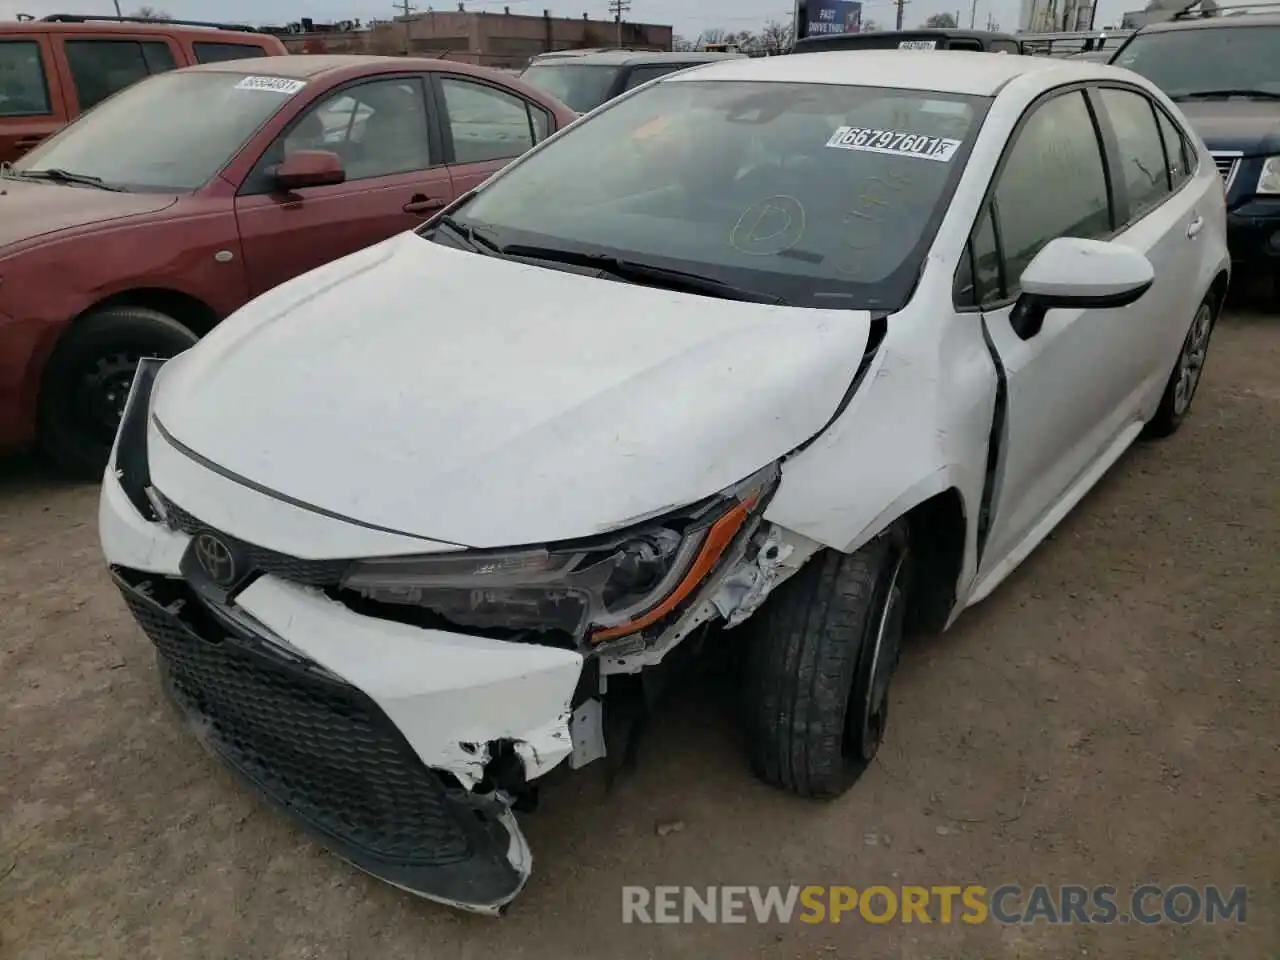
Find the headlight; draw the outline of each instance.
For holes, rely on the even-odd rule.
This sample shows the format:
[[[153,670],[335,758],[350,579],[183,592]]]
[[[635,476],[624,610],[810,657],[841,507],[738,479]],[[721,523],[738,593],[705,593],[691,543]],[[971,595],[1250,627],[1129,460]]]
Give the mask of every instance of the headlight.
[[[1280,156],[1272,156],[1265,159],[1259,177],[1256,189],[1256,194],[1271,195],[1280,195]]]
[[[777,467],[773,466],[697,505],[607,538],[528,549],[481,551],[361,561],[353,565],[340,586],[372,601],[421,607],[462,628],[554,631],[597,642],[637,632],[664,617],[688,597],[713,568],[777,478]]]

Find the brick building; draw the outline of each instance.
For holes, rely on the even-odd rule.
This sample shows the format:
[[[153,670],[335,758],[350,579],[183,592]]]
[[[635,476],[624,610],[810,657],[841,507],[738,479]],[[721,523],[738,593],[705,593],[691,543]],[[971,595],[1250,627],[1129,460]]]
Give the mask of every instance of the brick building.
[[[430,56],[491,66],[513,68],[523,67],[534,54],[555,50],[620,46],[642,49],[671,50],[674,34],[671,26],[608,21],[560,17],[519,15],[459,10],[421,13],[387,22],[379,22],[361,30],[338,33],[295,34],[280,38],[293,53],[361,53]]]

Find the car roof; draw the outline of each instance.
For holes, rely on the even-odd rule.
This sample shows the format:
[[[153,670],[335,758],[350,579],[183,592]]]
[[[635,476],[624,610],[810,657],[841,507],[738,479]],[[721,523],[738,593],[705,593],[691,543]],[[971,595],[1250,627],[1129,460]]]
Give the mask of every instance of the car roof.
[[[563,58],[570,61],[575,65],[599,65],[616,66],[658,63],[677,63],[699,64],[724,60],[738,60],[749,59],[745,54],[729,52],[712,52],[608,51]]]
[[[186,67],[186,71],[243,73],[297,79],[311,79],[324,74],[345,70],[356,71],[374,69],[397,69],[411,72],[440,66],[442,61],[432,59],[367,55],[318,55],[281,55],[214,62]],[[468,65],[448,62],[450,68],[458,68],[460,72],[470,72]]]
[[[121,22],[92,20],[80,21],[61,21],[33,20],[29,21],[0,21],[0,35],[7,36],[23,34],[74,34],[91,33],[103,35],[118,34],[138,35],[152,33],[165,35],[178,34],[226,42],[245,43],[251,39],[260,45],[279,39],[269,34],[253,31],[245,31],[213,26],[194,26],[163,21],[147,22]]]
[[[1147,25],[1140,28],[1137,33],[1165,32],[1175,30],[1218,28],[1239,28],[1259,26],[1280,26],[1280,14],[1250,13],[1243,13],[1238,15],[1222,14],[1211,17],[1197,17],[1179,20],[1164,21]]]
[[[891,49],[872,50],[826,51],[766,58],[743,59],[709,65],[667,76],[662,82],[692,82],[708,80],[783,82],[840,85],[859,85],[897,89],[915,89],[992,97],[1008,82],[1025,74],[1046,73],[1046,81],[1058,83],[1110,77],[1131,77],[1126,71],[1080,60],[967,51],[916,51]]]
[[[797,44],[824,39],[854,43],[875,39],[935,38],[993,40],[1019,40],[1015,35],[1003,32],[961,28],[945,28],[922,27],[897,30],[870,31],[859,33],[831,34],[813,34],[796,40]]]

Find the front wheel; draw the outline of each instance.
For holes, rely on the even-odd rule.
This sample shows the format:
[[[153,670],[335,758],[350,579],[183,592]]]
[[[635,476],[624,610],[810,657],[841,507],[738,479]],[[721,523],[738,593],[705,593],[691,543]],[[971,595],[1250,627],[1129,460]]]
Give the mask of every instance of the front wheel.
[[[825,550],[774,592],[753,623],[747,660],[744,717],[752,768],[762,780],[804,796],[830,799],[847,791],[873,761],[884,735],[888,711],[888,688],[900,656],[912,563],[905,524],[900,521],[852,555]]]
[[[196,343],[196,336],[172,317],[154,310],[133,306],[103,308],[73,323],[57,345],[46,369],[41,389],[39,434],[41,451],[63,471],[80,479],[99,479],[103,473],[139,360],[149,357],[170,358]]]

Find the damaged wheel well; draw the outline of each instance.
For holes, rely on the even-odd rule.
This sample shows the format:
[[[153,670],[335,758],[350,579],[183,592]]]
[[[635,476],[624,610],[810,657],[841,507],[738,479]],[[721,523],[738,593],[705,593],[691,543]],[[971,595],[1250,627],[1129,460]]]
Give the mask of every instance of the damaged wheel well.
[[[916,581],[908,614],[908,630],[912,633],[936,633],[943,629],[955,603],[957,585],[964,559],[966,524],[962,498],[956,489],[952,488],[938,494],[916,506],[906,515],[912,555],[915,559]]]

